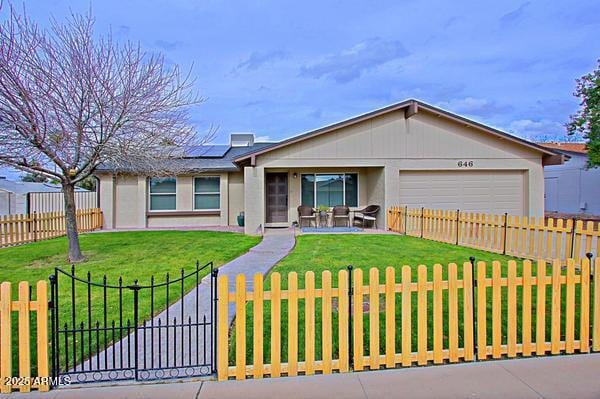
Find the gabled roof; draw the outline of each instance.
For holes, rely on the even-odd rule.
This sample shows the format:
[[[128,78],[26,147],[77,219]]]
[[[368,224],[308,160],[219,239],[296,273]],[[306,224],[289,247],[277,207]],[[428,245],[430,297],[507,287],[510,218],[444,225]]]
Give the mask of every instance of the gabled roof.
[[[234,172],[240,170],[239,166],[233,162],[236,157],[240,157],[249,152],[260,150],[274,144],[272,143],[255,143],[251,146],[241,147],[231,147],[228,145],[208,145],[195,147],[185,150],[185,158],[175,158],[168,161],[176,165],[178,170],[183,169],[191,173],[198,172]],[[124,173],[139,173],[140,171],[133,165],[126,167],[121,166],[117,168],[113,165],[109,163],[103,163],[96,170],[97,173],[117,172]]]
[[[249,152],[234,159],[236,163],[250,160],[252,164],[255,157],[273,150],[280,148],[346,127],[354,125],[361,122],[393,112],[403,110],[405,118],[409,118],[418,113],[421,108],[436,115],[477,129],[484,133],[491,134],[500,138],[505,139],[526,147],[543,154],[544,160],[544,165],[559,164],[563,162],[562,155],[558,152],[512,135],[508,133],[472,120],[426,103],[422,101],[414,99],[409,99],[373,111],[301,134],[271,145],[264,148]]]

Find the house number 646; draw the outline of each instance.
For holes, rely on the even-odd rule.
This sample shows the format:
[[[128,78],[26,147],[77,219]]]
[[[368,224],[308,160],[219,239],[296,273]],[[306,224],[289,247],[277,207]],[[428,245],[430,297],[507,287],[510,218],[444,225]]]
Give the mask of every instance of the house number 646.
[[[458,167],[473,167],[474,165],[474,161],[472,160],[468,160],[470,161],[458,161],[457,164]]]

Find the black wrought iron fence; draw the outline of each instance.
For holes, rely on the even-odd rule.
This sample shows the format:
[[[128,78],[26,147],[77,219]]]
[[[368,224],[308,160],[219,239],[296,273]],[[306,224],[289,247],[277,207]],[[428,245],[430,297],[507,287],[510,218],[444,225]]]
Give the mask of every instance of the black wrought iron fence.
[[[158,283],[153,275],[147,284],[140,284],[138,279],[133,280],[133,284],[124,284],[123,277],[119,277],[116,283],[110,283],[105,275],[98,281],[94,281],[89,271],[81,278],[73,265],[70,272],[57,268],[51,278],[51,336],[52,377],[70,376],[72,382],[92,382],[114,380],[149,380],[209,375],[215,372],[216,353],[213,349],[216,341],[215,321],[216,315],[216,286],[217,268],[210,262],[202,266],[198,263],[193,271],[186,273],[183,268],[176,279],[166,273],[163,280]]]

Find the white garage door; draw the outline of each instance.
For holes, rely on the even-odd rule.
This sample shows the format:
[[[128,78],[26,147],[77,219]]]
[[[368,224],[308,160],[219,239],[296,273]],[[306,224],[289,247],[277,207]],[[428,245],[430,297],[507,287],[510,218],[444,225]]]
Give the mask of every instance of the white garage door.
[[[505,212],[515,215],[523,215],[524,191],[523,171],[400,171],[400,203],[413,207],[422,207],[438,209],[444,209],[501,214]]]

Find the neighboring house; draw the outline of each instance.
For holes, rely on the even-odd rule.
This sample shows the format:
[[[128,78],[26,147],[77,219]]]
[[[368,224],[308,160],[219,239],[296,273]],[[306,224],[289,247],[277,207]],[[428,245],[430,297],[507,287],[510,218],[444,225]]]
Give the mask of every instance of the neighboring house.
[[[43,183],[16,181],[9,180],[4,177],[0,177],[0,215],[24,214],[28,211],[27,206],[28,202],[27,199],[28,193],[35,192],[61,192],[61,187],[57,185]]]
[[[275,143],[254,143],[253,136],[232,134],[231,145],[207,147],[190,154],[186,161],[192,173],[171,178],[149,178],[131,171],[117,171],[105,166],[97,172],[100,183],[100,205],[104,212],[104,226],[111,228],[173,227],[211,225],[235,225],[237,214],[245,211],[245,232],[260,235],[265,227],[290,226],[297,218],[297,208],[301,203],[313,206],[345,204],[355,209],[374,203],[381,206],[378,223],[384,227],[387,207],[400,204],[416,207],[426,207],[521,215],[542,216],[544,212],[544,165],[561,164],[563,156],[554,151],[416,100],[408,100]]]
[[[6,215],[23,214],[38,212],[56,212],[64,210],[64,201],[61,186],[56,184],[16,181],[10,180],[4,177],[0,176],[0,216]],[[95,193],[77,187],[76,195],[76,205],[78,209],[95,207],[97,202]]]
[[[545,147],[557,151],[570,157],[563,165],[549,165],[544,167],[545,177],[545,212],[574,213],[581,213],[589,215],[600,215],[600,168],[587,169],[587,152],[585,143],[539,143]]]

